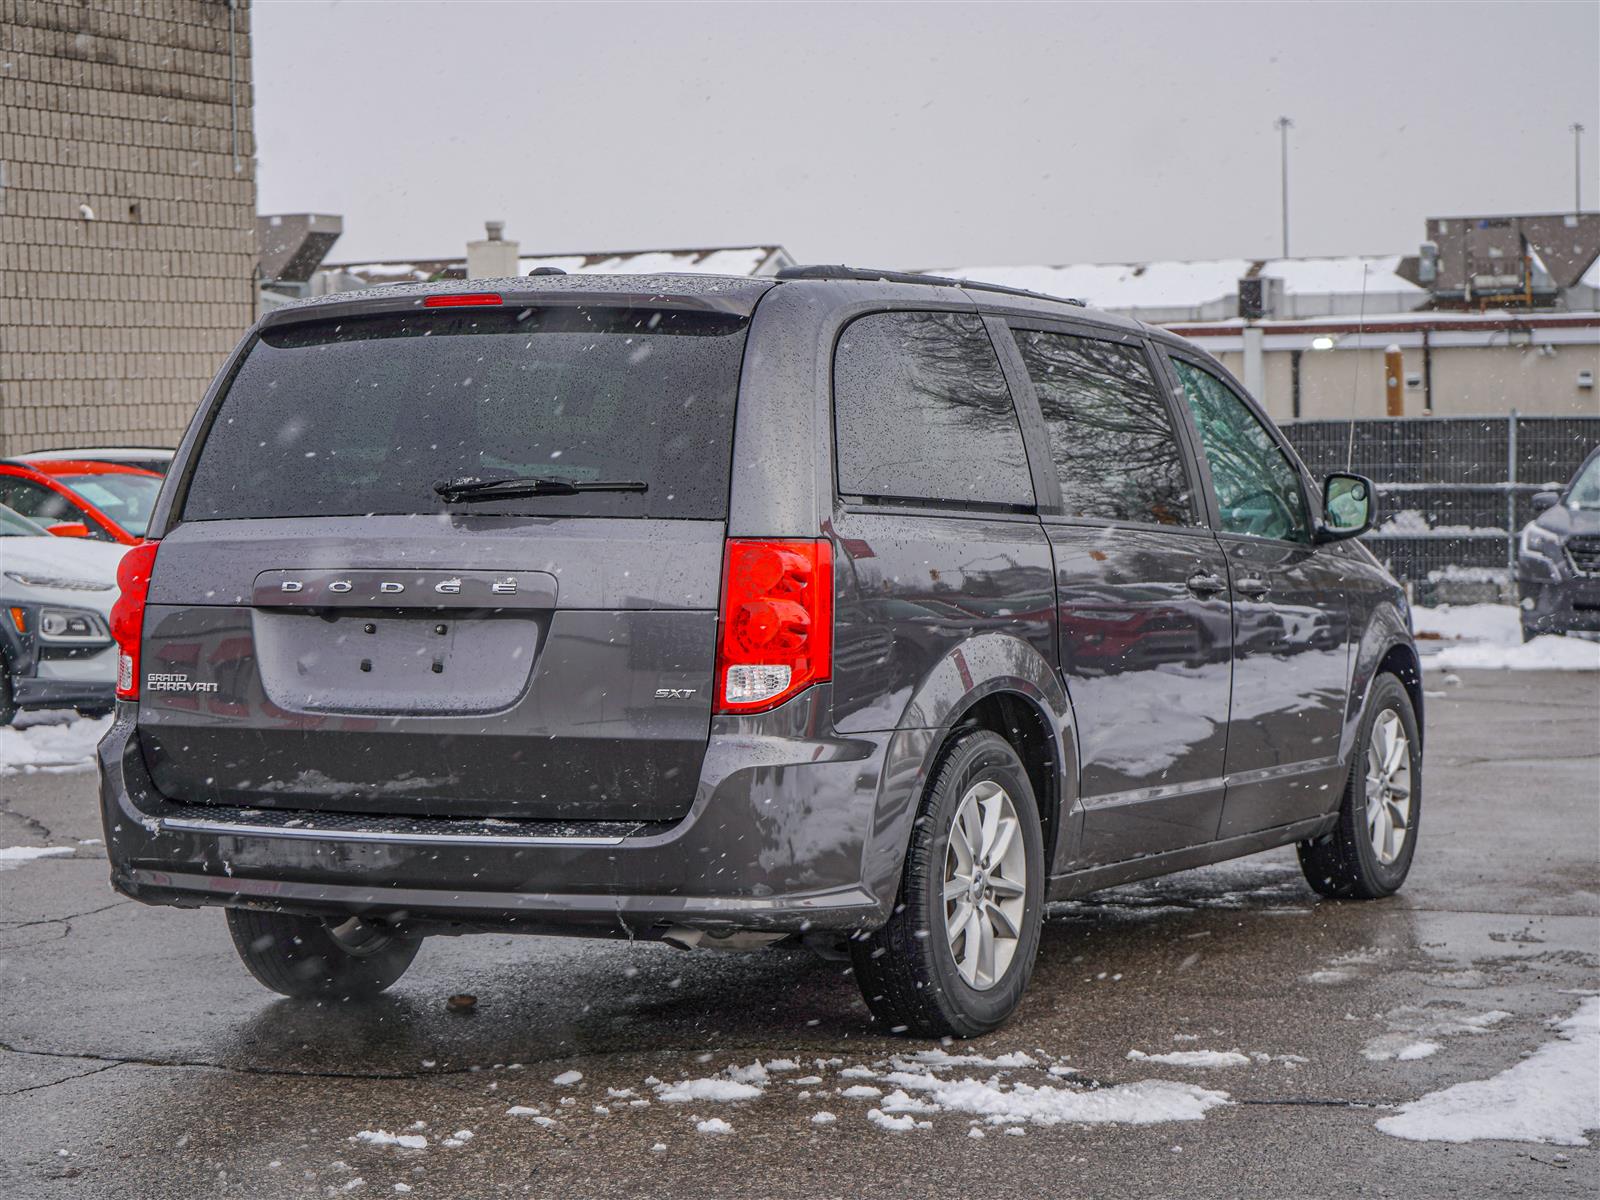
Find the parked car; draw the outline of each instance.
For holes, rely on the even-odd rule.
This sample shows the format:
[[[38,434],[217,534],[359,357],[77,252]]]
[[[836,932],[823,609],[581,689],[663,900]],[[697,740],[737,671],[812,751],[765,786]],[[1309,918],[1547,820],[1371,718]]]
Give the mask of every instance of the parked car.
[[[1564,490],[1537,492],[1532,499],[1537,516],[1521,531],[1518,547],[1517,572],[1523,641],[1527,641],[1540,634],[1574,631],[1600,631],[1600,446],[1589,454]]]
[[[67,460],[111,463],[134,467],[164,475],[170,466],[174,452],[171,448],[149,447],[91,447],[59,449],[33,452],[16,457],[30,462],[46,462]]]
[[[63,540],[6,507],[0,505],[0,726],[8,725],[21,710],[74,707],[84,714],[100,715],[113,709],[118,655],[109,630],[110,609],[116,596],[116,567],[126,547],[87,540]]]
[[[149,904],[223,905],[239,956],[265,986],[292,996],[371,994],[395,982],[429,933],[506,930],[624,935],[740,949],[787,938],[850,955],[869,1006],[889,1030],[964,1037],[997,1027],[1015,1008],[1033,971],[1045,901],[1295,843],[1310,886],[1326,895],[1371,898],[1399,889],[1412,862],[1421,800],[1422,692],[1404,593],[1355,537],[1372,525],[1372,485],[1339,473],[1319,488],[1258,406],[1211,357],[1170,333],[1045,297],[977,284],[807,267],[769,279],[561,276],[385,288],[276,308],[252,329],[197,412],[141,544],[124,558],[113,626],[122,650],[118,717],[99,749],[105,827],[114,887]]]
[[[156,472],[126,465],[85,460],[27,458],[0,461],[0,502],[59,536],[80,537],[131,545],[142,539],[163,477]]]

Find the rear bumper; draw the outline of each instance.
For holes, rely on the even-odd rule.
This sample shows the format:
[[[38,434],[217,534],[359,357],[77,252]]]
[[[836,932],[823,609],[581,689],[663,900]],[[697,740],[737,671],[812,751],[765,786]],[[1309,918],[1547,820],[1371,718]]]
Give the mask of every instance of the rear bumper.
[[[249,810],[219,810],[213,822],[201,805],[173,803],[157,793],[146,768],[133,705],[122,705],[99,749],[102,806],[113,886],[130,897],[153,904],[254,906],[304,913],[369,915],[452,932],[492,929],[651,937],[673,926],[794,932],[874,928],[887,918],[897,887],[928,738],[919,731],[841,736],[831,730],[827,688],[807,692],[771,714],[715,720],[693,808],[683,820],[669,825],[554,828],[540,822],[484,829],[482,822],[419,821],[401,832],[396,822],[328,821],[322,813],[295,827],[255,825]]]
[[[1555,581],[1545,581],[1520,578],[1518,583],[1522,622],[1528,628],[1537,632],[1600,631],[1600,579],[1589,575]]]

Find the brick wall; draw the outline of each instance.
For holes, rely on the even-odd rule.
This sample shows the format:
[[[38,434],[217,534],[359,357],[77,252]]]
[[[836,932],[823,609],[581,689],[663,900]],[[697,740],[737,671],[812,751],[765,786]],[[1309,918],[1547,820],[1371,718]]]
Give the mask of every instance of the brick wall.
[[[254,317],[254,180],[248,0],[233,9],[232,57],[228,0],[0,0],[0,364],[0,455],[77,444],[175,444],[220,362]]]

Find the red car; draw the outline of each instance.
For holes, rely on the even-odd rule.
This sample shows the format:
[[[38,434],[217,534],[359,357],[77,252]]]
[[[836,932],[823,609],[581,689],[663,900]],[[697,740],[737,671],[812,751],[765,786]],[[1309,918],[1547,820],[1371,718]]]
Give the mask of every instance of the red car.
[[[131,545],[143,538],[163,478],[159,473],[119,464],[93,461],[12,459],[0,462],[0,502],[60,536],[83,537]]]

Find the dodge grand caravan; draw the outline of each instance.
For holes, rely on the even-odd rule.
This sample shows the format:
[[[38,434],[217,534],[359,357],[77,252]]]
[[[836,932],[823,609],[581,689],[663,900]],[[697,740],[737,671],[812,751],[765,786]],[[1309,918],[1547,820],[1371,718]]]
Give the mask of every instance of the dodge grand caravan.
[[[240,956],[262,984],[291,996],[372,994],[397,980],[427,935],[510,930],[661,938],[683,945],[749,947],[787,938],[852,956],[866,1001],[887,1029],[967,1036],[997,1027],[1016,1006],[1033,968],[1046,901],[1294,843],[1310,886],[1331,897],[1383,897],[1402,885],[1415,851],[1421,796],[1422,693],[1404,594],[1355,537],[1372,524],[1372,487],[1357,475],[1313,481],[1270,421],[1217,362],[1171,334],[1059,300],[954,280],[802,267],[774,279],[556,276],[387,288],[288,305],[263,317],[224,367],[180,446],[143,543],[124,558],[113,628],[121,651],[118,714],[98,753],[113,885],[146,903],[223,906]]]

